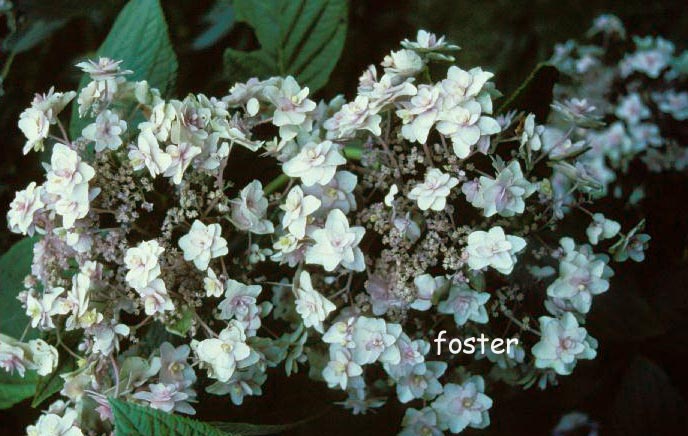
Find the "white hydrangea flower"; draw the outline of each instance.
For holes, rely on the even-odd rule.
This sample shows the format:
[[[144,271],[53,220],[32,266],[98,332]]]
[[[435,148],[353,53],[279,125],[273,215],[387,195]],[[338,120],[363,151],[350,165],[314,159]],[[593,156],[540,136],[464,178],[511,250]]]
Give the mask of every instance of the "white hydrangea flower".
[[[391,309],[400,309],[408,307],[408,304],[401,296],[394,292],[394,278],[386,279],[376,274],[369,274],[368,278],[364,284],[364,287],[370,297],[371,308],[374,315],[379,316],[385,314]]]
[[[71,193],[67,196],[60,197],[54,205],[54,209],[57,214],[62,216],[63,220],[63,227],[66,229],[71,229],[74,225],[76,220],[83,218],[88,214],[89,208],[89,204],[91,197],[90,193],[96,193],[98,190],[90,191],[87,183],[83,183],[74,187]]]
[[[251,99],[263,92],[264,89],[268,86],[273,86],[277,84],[280,78],[273,77],[262,81],[254,77],[249,79],[246,83],[237,83],[232,86],[229,91],[229,95],[226,96],[221,100],[232,107],[237,107],[248,102]]]
[[[602,14],[593,19],[593,24],[586,34],[586,35],[591,37],[600,33],[607,35],[616,35],[621,39],[626,39],[626,30],[621,20],[615,14]]]
[[[609,282],[606,278],[606,261],[589,255],[583,251],[575,250],[573,242],[570,238],[563,238],[561,244],[566,251],[566,255],[561,259],[559,266],[559,276],[547,289],[547,295],[554,298],[569,300],[577,312],[586,313],[590,310],[593,296],[606,292],[609,287]]]
[[[629,132],[635,143],[634,148],[637,150],[643,150],[649,146],[658,147],[662,145],[665,141],[661,134],[659,127],[655,124],[651,123],[640,123],[629,127]]]
[[[688,119],[688,92],[678,92],[672,88],[662,93],[656,93],[652,94],[653,99],[656,103],[660,111],[671,115],[675,119],[681,121]]]
[[[353,361],[353,358],[350,350],[334,343],[329,349],[330,359],[326,367],[322,370],[322,375],[329,388],[334,388],[338,386],[343,390],[347,389],[349,379],[360,376],[363,372],[362,367]]]
[[[417,88],[410,82],[414,79],[410,78],[398,83],[398,77],[390,74],[385,74],[376,82],[376,73],[371,79],[369,86],[365,87],[359,87],[358,91],[359,95],[363,95],[369,97],[369,105],[370,109],[377,113],[390,106],[403,97],[414,96],[417,92]],[[375,66],[371,66],[373,72]]]
[[[180,184],[184,173],[195,157],[202,153],[202,149],[187,142],[183,142],[178,145],[169,145],[166,149],[166,154],[170,156],[170,164],[163,174],[166,177],[170,177],[174,184]]]
[[[159,378],[162,383],[177,383],[182,384],[190,382],[192,383],[196,380],[196,376],[193,367],[187,362],[190,354],[190,347],[186,344],[176,347],[168,342],[163,342],[160,346],[160,369]]]
[[[515,252],[516,254],[525,248],[526,244],[525,239],[515,236],[505,234],[501,226],[492,227],[488,232],[482,231],[475,231],[470,234],[467,239],[468,244],[466,248],[467,260],[470,269],[477,270],[485,267],[490,266],[503,274],[510,274],[516,262]]]
[[[275,106],[275,110],[272,121],[274,125],[280,127],[280,136],[286,140],[291,139],[298,133],[298,127],[307,122],[307,116],[316,109],[317,106],[315,102],[307,98],[309,93],[309,87],[301,88],[291,75],[282,80],[280,87],[273,85],[266,87],[263,92],[269,101]]]
[[[139,124],[138,127],[140,131],[151,131],[158,141],[167,141],[169,137],[173,121],[176,116],[176,111],[173,105],[161,100],[161,101],[154,105],[151,111],[150,118],[146,121]]]
[[[634,37],[637,49],[633,54],[627,54],[621,62],[622,75],[626,76],[634,71],[641,72],[654,79],[658,78],[663,70],[668,66],[672,59],[673,53],[675,48],[673,43],[660,37],[647,36],[643,38],[638,37]]]
[[[381,129],[380,125],[382,118],[371,106],[369,98],[366,96],[358,95],[354,101],[343,105],[339,112],[335,113],[331,118],[325,121],[323,127],[328,130],[328,138],[334,139],[341,138],[347,138],[355,136],[356,132],[362,130],[366,130],[374,135],[381,136]]]
[[[535,358],[535,366],[542,369],[551,368],[559,375],[570,375],[579,359],[594,359],[596,355],[597,341],[588,334],[585,328],[579,326],[575,316],[569,312],[565,312],[561,318],[555,318],[544,316],[539,318],[541,335],[541,340],[533,346],[532,351]]]
[[[302,189],[298,185],[290,190],[285,200],[284,204],[279,207],[285,212],[282,221],[282,226],[296,237],[302,239],[305,235],[309,215],[313,214],[321,205],[321,201],[313,195],[305,195]]]
[[[50,124],[49,120],[44,111],[31,107],[23,111],[20,115],[18,126],[26,138],[27,140],[22,150],[24,155],[28,154],[31,150],[39,151],[43,150],[43,140],[48,137]]]
[[[351,211],[356,210],[357,206],[353,192],[357,184],[358,179],[356,175],[348,171],[337,171],[332,179],[326,185],[315,184],[309,187],[303,187],[304,194],[313,195],[321,201],[321,205],[317,212],[319,214],[326,215],[331,209],[340,209],[345,215]]]
[[[352,338],[353,331],[357,318],[352,316],[351,317],[345,318],[332,324],[323,336],[323,342],[331,344],[337,344],[347,348],[354,348],[356,344],[353,341],[353,336]]]
[[[351,335],[353,359],[360,366],[380,361],[381,363],[398,364],[401,359],[399,348],[394,346],[402,331],[400,324],[386,323],[384,319],[380,318],[371,318],[360,316],[355,321]]]
[[[72,100],[76,96],[76,92],[72,91],[64,92],[55,92],[52,86],[47,93],[42,94],[36,93],[31,103],[31,107],[38,110],[43,111],[48,119],[50,124],[56,124],[58,120],[57,117]]]
[[[482,115],[482,108],[479,102],[475,100],[469,100],[447,109],[443,109],[438,116],[437,130],[444,135],[450,137],[455,155],[462,159],[468,157],[471,152],[474,145],[477,144],[482,136],[489,136],[500,132],[501,128],[498,122],[493,118]]]
[[[225,297],[218,305],[220,319],[228,319],[235,318],[241,322],[251,316],[251,309],[256,307],[257,299],[262,290],[261,285],[247,285],[231,279],[226,282]]]
[[[129,70],[120,70],[120,66],[123,61],[121,60],[115,60],[105,57],[99,57],[98,61],[88,60],[79,63],[75,65],[85,73],[89,74],[92,79],[98,81],[104,81],[109,80],[121,75],[131,74],[133,72]]]
[[[647,119],[651,114],[650,110],[642,101],[638,93],[632,93],[620,99],[615,111],[616,116],[626,121],[628,125],[633,125],[637,124],[642,120]]]
[[[126,131],[127,127],[126,121],[120,119],[117,114],[109,110],[105,110],[96,117],[95,122],[90,124],[83,129],[82,136],[91,141],[95,142],[95,151],[100,152],[107,148],[111,150],[117,150],[122,144],[121,136]]]
[[[41,200],[43,190],[43,186],[37,186],[36,182],[31,182],[26,189],[16,192],[14,200],[10,203],[10,209],[7,215],[9,228],[14,233],[19,233],[25,235],[33,235],[35,229],[34,220],[35,213],[43,208],[46,204]]]
[[[323,333],[323,322],[331,312],[335,310],[336,306],[325,297],[313,288],[310,275],[307,271],[302,271],[299,277],[298,286],[294,288],[296,309],[296,311],[303,319],[304,326],[315,328],[318,332]]]
[[[446,370],[447,366],[446,362],[432,361],[415,365],[410,373],[398,379],[396,389],[397,397],[401,403],[407,403],[416,399],[431,400],[443,392],[443,386],[437,379],[442,376]]]
[[[414,76],[421,72],[425,66],[423,59],[413,50],[405,49],[397,51],[391,51],[384,59],[380,66],[384,67],[385,73],[391,75],[397,81]]]
[[[417,89],[417,93],[407,102],[402,102],[403,108],[396,111],[396,113],[403,122],[401,133],[402,137],[412,142],[417,142],[422,144],[426,144],[430,130],[437,120],[441,103],[440,90],[437,86],[419,85]]]
[[[56,315],[64,315],[69,313],[69,308],[64,303],[64,299],[60,297],[64,294],[65,289],[61,287],[55,287],[47,290],[41,295],[35,295],[32,293],[27,296],[26,303],[26,313],[32,321],[31,325],[35,328],[39,328],[45,330],[55,328],[52,317]]]
[[[271,221],[265,218],[268,207],[268,201],[264,193],[262,183],[255,179],[240,191],[239,198],[232,202],[232,222],[239,230],[248,231],[255,234],[270,234],[274,232],[274,226]]]
[[[311,236],[316,243],[306,250],[306,262],[310,264],[318,264],[323,266],[326,271],[333,271],[340,264],[345,268],[355,271],[365,271],[365,265],[363,253],[358,246],[364,235],[365,229],[359,226],[350,227],[347,218],[340,210],[334,209],[329,212],[325,223],[325,227],[314,230]]]
[[[387,373],[391,377],[396,380],[403,378],[412,374],[421,375],[426,371],[424,356],[427,354],[430,348],[430,344],[423,339],[411,340],[406,334],[402,332],[397,339],[394,345],[399,351],[400,358],[397,364],[388,363],[384,363],[383,367]]]
[[[69,197],[77,186],[88,183],[95,175],[95,170],[81,159],[75,150],[61,143],[56,143],[53,148],[50,169],[47,174],[47,180],[44,186],[47,193],[58,195],[62,197]]]
[[[468,320],[481,324],[488,323],[488,315],[485,306],[490,297],[489,293],[475,291],[464,284],[455,284],[451,286],[449,294],[446,300],[440,302],[437,309],[439,313],[448,314],[453,314],[455,322],[459,326],[463,326]]]
[[[28,356],[21,343],[13,338],[0,333],[0,368],[2,368],[10,374],[16,371],[20,377],[24,377],[26,368],[32,368],[32,363],[28,360]]]
[[[467,427],[480,429],[487,427],[490,423],[488,411],[492,406],[493,402],[491,398],[484,394],[484,379],[478,375],[469,377],[462,385],[449,383],[444,386],[443,393],[429,406],[437,413],[440,429],[449,430],[453,433],[460,433]]]
[[[425,175],[424,182],[416,185],[408,194],[408,198],[417,202],[420,209],[424,211],[430,209],[436,211],[443,211],[446,205],[446,199],[449,195],[452,188],[459,184],[458,179],[442,172],[436,168],[430,168]]]
[[[53,232],[61,237],[67,245],[79,253],[85,254],[92,249],[94,240],[92,235],[85,226],[80,226],[69,229],[59,228],[53,229]]]
[[[307,187],[317,184],[324,185],[331,181],[336,172],[337,166],[345,164],[347,160],[339,153],[339,145],[327,140],[319,143],[311,142],[304,145],[301,149],[298,154],[283,164],[283,172],[290,177],[297,177],[301,178],[303,185]]]
[[[67,307],[65,312],[69,313],[69,317],[65,320],[65,327],[67,331],[73,330],[79,328],[86,328],[95,323],[102,321],[102,314],[99,314],[95,308],[89,309],[91,279],[89,271],[90,268],[99,268],[95,262],[87,262],[81,269],[79,273],[75,274],[72,278],[72,286],[63,302]]]
[[[43,340],[40,339],[29,340],[28,344],[31,354],[31,361],[38,374],[42,376],[46,376],[53,372],[53,370],[57,367],[59,356],[57,349]]]
[[[463,70],[456,66],[451,66],[447,72],[447,78],[442,81],[440,85],[443,92],[453,105],[475,98],[480,94],[486,84],[495,74],[484,71],[478,66],[468,71]]]
[[[120,337],[125,337],[129,335],[131,330],[127,325],[118,323],[115,319],[110,322],[104,322],[94,325],[88,329],[88,333],[93,336],[93,352],[108,356],[119,349],[119,345]]]
[[[205,225],[199,220],[195,220],[188,233],[180,238],[178,243],[184,254],[184,259],[188,261],[193,261],[194,265],[200,270],[205,271],[208,267],[209,263],[211,259],[226,255],[228,253],[227,242],[222,236],[222,230],[220,225],[216,223]]]
[[[218,279],[214,271],[210,267],[207,270],[207,277],[204,278],[204,289],[208,297],[219,297],[223,294],[224,290],[224,286],[222,282]]]
[[[412,243],[414,243],[420,238],[421,234],[420,226],[415,221],[410,218],[411,215],[409,210],[405,216],[398,216],[394,218],[393,223],[394,226],[400,233],[403,236]]]
[[[419,28],[416,38],[416,41],[411,41],[407,39],[404,39],[401,44],[405,48],[414,49],[422,52],[444,50],[458,50],[460,47],[447,43],[445,40],[445,35],[438,38],[435,34]]]
[[[417,276],[414,280],[414,284],[417,292],[415,300],[410,305],[410,307],[416,310],[423,311],[429,310],[432,305],[432,298],[436,290],[443,285],[447,280],[443,277],[434,277],[429,274],[424,274]]]
[[[27,427],[27,436],[43,436],[47,435],[54,436],[83,436],[83,432],[76,425],[77,414],[76,410],[70,408],[64,411],[63,417],[53,413],[42,414],[36,423]]]
[[[162,150],[159,145],[157,138],[151,130],[147,129],[140,132],[137,141],[137,146],[130,150],[128,156],[134,169],[137,170],[147,167],[152,177],[155,178],[158,174],[162,174],[168,169],[171,164],[172,160],[171,156]]]
[[[157,313],[162,313],[166,311],[173,311],[175,307],[168,294],[164,283],[162,279],[156,278],[146,285],[145,287],[137,289],[137,291],[141,298],[144,304],[144,310],[147,315],[153,315]]]
[[[389,192],[385,195],[383,203],[388,207],[394,208],[394,204],[395,196],[398,194],[399,190],[397,185],[393,184],[390,188]]]
[[[148,402],[149,408],[160,410],[169,413],[175,411],[184,413],[195,414],[195,411],[187,401],[190,397],[187,393],[180,391],[176,383],[167,384],[161,383],[157,383],[148,385],[149,391],[139,391],[133,394],[133,398]]]
[[[507,166],[499,172],[494,179],[482,175],[479,180],[479,188],[476,195],[471,199],[471,203],[475,207],[484,209],[483,214],[488,217],[498,214],[502,216],[509,217],[523,213],[525,209],[525,200],[535,192],[537,186],[529,181],[524,177],[518,160],[514,160]]]
[[[130,286],[135,289],[140,289],[144,288],[161,274],[161,269],[159,263],[159,256],[164,252],[164,248],[155,240],[141,242],[135,247],[129,248],[126,252],[124,258],[124,263],[128,270],[125,279]]]
[[[621,228],[621,226],[618,222],[608,219],[601,213],[594,213],[592,221],[585,231],[591,244],[596,245],[602,240],[612,238],[617,235]]]
[[[399,434],[399,436],[416,436],[420,435],[427,436],[443,436],[444,432],[440,429],[438,425],[436,412],[431,407],[426,407],[420,410],[407,407],[402,423],[403,430]]]
[[[272,250],[269,248],[262,248],[257,244],[254,243],[250,245],[247,258],[248,258],[249,263],[254,265],[259,263],[264,262],[267,257],[273,254]]]
[[[542,136],[545,130],[545,126],[541,125],[536,125],[535,120],[535,115],[531,113],[526,116],[523,125],[523,129],[520,140],[520,144],[521,148],[527,147],[532,151],[539,151],[542,147]]]
[[[217,338],[207,339],[199,342],[197,341],[192,342],[192,347],[195,351],[198,358],[202,365],[208,368],[208,376],[223,382],[228,382],[234,373],[241,361],[249,358],[251,351],[249,347],[246,343],[246,336],[242,326],[237,320],[232,320],[225,329],[222,330]]]

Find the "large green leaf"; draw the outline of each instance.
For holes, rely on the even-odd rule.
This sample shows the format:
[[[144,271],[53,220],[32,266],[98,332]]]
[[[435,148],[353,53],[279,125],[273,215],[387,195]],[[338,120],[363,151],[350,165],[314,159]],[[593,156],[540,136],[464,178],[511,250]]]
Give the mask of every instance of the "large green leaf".
[[[289,424],[271,425],[260,425],[245,423],[212,422],[210,424],[220,430],[239,436],[259,436],[276,435],[288,430],[295,428],[313,420],[321,415],[316,415],[316,416]]]
[[[37,238],[25,238],[13,245],[0,259],[0,307],[0,332],[7,335],[17,338],[21,337],[28,324],[29,320],[16,297],[20,291],[24,290],[23,281],[24,277],[30,273],[33,254],[33,245]],[[26,371],[24,379],[15,372],[11,375],[0,368],[0,409],[6,409],[21,401],[34,395],[38,378],[34,371]],[[36,337],[35,330],[29,330],[24,339]]]
[[[206,22],[207,28],[198,36],[194,40],[191,47],[196,50],[201,50],[210,47],[216,43],[230,32],[234,24],[235,15],[233,7],[230,0],[218,0],[204,16],[202,21]]]
[[[0,409],[7,409],[20,402],[33,396],[36,388],[38,377],[34,371],[26,371],[25,377],[21,377],[15,372],[12,376],[0,368]]]
[[[23,282],[26,275],[30,274],[33,255],[33,245],[37,238],[25,238],[13,245],[5,254],[0,257],[0,301],[0,332],[9,336],[20,338],[28,324],[29,320],[16,296],[24,289]],[[24,338],[36,337],[28,335]]]
[[[126,402],[111,398],[110,403],[114,419],[116,436],[225,436],[229,435],[205,423],[191,419]]]
[[[164,96],[171,91],[175,84],[178,66],[177,59],[171,44],[165,19],[159,0],[130,0],[119,14],[108,35],[97,51],[97,57],[103,56],[122,61],[122,68],[134,71],[127,78],[132,81],[147,80],[151,86],[158,88]],[[76,99],[73,104],[72,117],[70,125],[70,135],[74,138],[80,135],[82,130],[88,123],[88,119],[79,117]],[[85,74],[79,83],[79,90],[89,83],[89,77]]]
[[[235,81],[245,80],[253,76],[261,78],[278,75],[293,75],[300,84],[309,86],[311,92],[315,92],[326,84],[341,54],[346,35],[348,10],[346,0],[234,0],[234,6],[237,21],[246,22],[254,28],[256,35],[261,46],[259,50],[246,52],[228,48],[224,55],[225,68],[230,80]]]
[[[37,19],[39,20],[29,22],[20,30],[10,35],[3,41],[2,46],[5,51],[11,51],[17,54],[30,50],[52,35],[56,31],[63,27],[67,23],[67,19],[57,19],[51,20]]]
[[[64,379],[60,376],[75,370],[75,360],[70,356],[63,354],[60,358],[58,366],[52,373],[46,376],[38,378],[35,391],[31,405],[33,407],[37,407],[62,389],[64,385]]]

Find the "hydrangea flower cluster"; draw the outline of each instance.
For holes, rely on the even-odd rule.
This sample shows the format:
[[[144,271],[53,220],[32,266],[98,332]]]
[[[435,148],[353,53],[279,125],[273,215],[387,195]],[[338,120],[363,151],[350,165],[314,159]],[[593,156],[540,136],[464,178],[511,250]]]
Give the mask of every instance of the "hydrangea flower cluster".
[[[652,171],[676,170],[681,171],[688,167],[688,152],[678,127],[688,119],[688,52],[678,53],[673,43],[659,36],[633,36],[632,41],[627,41],[627,34],[620,19],[612,15],[603,15],[594,22],[585,42],[571,40],[557,46],[551,61],[568,79],[554,89],[559,100],[578,98],[580,104],[579,111],[587,111],[586,117],[594,123],[596,118],[606,121],[591,128],[573,132],[569,138],[572,142],[584,141],[591,149],[586,155],[585,163],[590,171],[597,174],[605,190],[615,179],[615,171],[627,171],[631,162],[638,158]],[[620,197],[625,194],[614,189],[614,195]]]
[[[38,95],[18,122],[27,139],[25,152],[51,146],[52,153],[45,181],[18,192],[7,218],[12,232],[36,236],[32,269],[20,298],[32,325],[47,339],[26,342],[0,335],[0,366],[11,372],[49,374],[60,358],[77,360],[76,370],[65,374],[61,398],[27,432],[41,435],[49,427],[70,435],[112,432],[113,418],[106,398],[115,397],[172,413],[193,414],[206,394],[228,396],[238,407],[247,396],[261,395],[269,368],[282,367],[288,375],[307,367],[309,376],[342,393],[342,405],[358,415],[395,399],[407,406],[400,435],[456,433],[490,425],[491,389],[496,383],[545,387],[573,371],[579,360],[594,359],[598,343],[584,325],[595,296],[608,290],[612,261],[641,260],[649,238],[638,225],[624,234],[619,223],[590,210],[608,182],[610,173],[591,166],[589,144],[601,124],[583,99],[554,104],[555,120],[541,125],[529,112],[496,113],[492,102],[500,96],[486,70],[452,65],[457,47],[424,30],[361,75],[356,97],[317,103],[292,77],[237,82],[223,98],[189,94],[184,100],[165,99],[145,81],[131,82],[118,61],[104,58],[77,65],[93,79],[81,91]],[[506,355],[483,349],[473,356],[443,355],[430,348],[440,329],[462,339],[483,332],[488,336],[519,339],[519,345]],[[69,138],[58,116],[75,97],[80,117],[90,120],[79,136]],[[590,221],[586,234],[563,235],[558,225],[566,219]],[[630,115],[635,100],[614,107]],[[241,172],[248,158],[254,170]]]

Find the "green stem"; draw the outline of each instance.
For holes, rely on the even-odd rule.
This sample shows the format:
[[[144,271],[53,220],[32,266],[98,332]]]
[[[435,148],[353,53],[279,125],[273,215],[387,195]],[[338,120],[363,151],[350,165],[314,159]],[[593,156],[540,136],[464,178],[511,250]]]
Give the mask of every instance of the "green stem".
[[[3,81],[7,76],[14,59],[15,53],[13,50],[9,55],[3,66],[2,70],[0,74],[1,77]]]
[[[270,182],[266,186],[264,190],[265,194],[268,195],[274,192],[283,186],[288,182],[289,178],[286,174],[281,174]]]

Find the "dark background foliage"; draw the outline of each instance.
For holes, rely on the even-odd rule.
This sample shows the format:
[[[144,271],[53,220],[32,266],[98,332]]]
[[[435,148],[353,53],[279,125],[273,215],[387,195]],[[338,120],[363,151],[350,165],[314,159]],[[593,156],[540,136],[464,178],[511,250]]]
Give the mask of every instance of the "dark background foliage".
[[[610,292],[597,298],[590,319],[590,333],[601,341],[598,359],[580,364],[572,376],[562,378],[559,388],[521,392],[504,386],[490,393],[499,400],[491,411],[492,425],[480,434],[547,435],[562,414],[572,410],[586,412],[600,424],[600,434],[629,435],[688,434],[686,423],[688,340],[688,206],[688,178],[686,174],[652,174],[636,167],[623,179],[626,186],[645,185],[647,195],[639,211],[631,212],[609,199],[601,208],[625,219],[624,227],[634,225],[640,215],[647,218],[647,231],[653,238],[644,264],[627,263],[617,266]],[[343,53],[327,87],[316,96],[328,98],[340,93],[352,96],[359,73],[370,63],[377,62],[404,37],[413,37],[419,27],[443,34],[463,48],[457,57],[461,66],[479,65],[496,73],[497,86],[508,95],[538,62],[550,56],[554,43],[580,37],[597,14],[610,11],[621,17],[631,34],[663,35],[685,50],[688,39],[688,18],[685,1],[609,0],[371,1],[353,0],[350,5],[349,29]],[[24,44],[4,76],[4,94],[0,99],[0,211],[3,218],[16,190],[42,177],[38,156],[21,157],[23,140],[16,123],[20,112],[28,105],[34,92],[44,92],[54,84],[58,90],[75,89],[81,73],[72,66],[85,55],[92,54],[103,40],[123,0],[15,0],[21,32],[3,42],[0,64],[6,65],[10,47]],[[396,434],[404,410],[394,402],[375,413],[356,417],[330,403],[343,399],[341,394],[311,381],[301,373],[286,379],[278,368],[272,371],[260,398],[249,397],[241,408],[233,406],[227,398],[214,398],[198,410],[200,419],[264,423],[284,423],[312,419],[287,434],[304,435]],[[185,1],[162,1],[180,66],[176,95],[180,96],[192,91],[221,96],[232,82],[223,72],[222,55],[226,47],[244,48],[257,45],[249,27],[240,24],[226,30],[222,24],[232,17],[224,3],[205,0]],[[24,403],[0,414],[3,434],[17,434],[40,413]],[[5,231],[0,232],[0,252],[4,252],[17,238]],[[3,20],[0,35],[9,33]],[[585,226],[571,231],[582,236]]]

